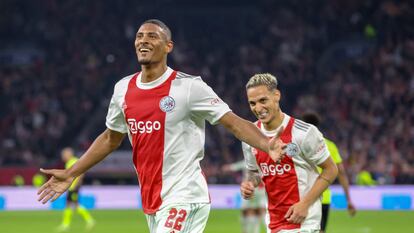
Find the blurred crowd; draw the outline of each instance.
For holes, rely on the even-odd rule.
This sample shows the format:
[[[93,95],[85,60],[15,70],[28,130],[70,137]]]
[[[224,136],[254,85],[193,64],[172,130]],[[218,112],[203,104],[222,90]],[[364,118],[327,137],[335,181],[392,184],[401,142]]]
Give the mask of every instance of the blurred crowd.
[[[51,166],[59,160],[59,149],[69,145],[84,151],[103,129],[106,110],[116,81],[139,70],[133,46],[136,30],[140,23],[149,18],[159,18],[172,28],[175,48],[169,59],[169,66],[187,73],[199,75],[230,105],[234,112],[251,120],[255,120],[248,107],[244,87],[249,77],[258,72],[270,72],[278,77],[283,97],[282,110],[297,118],[307,111],[317,112],[322,118],[321,131],[338,145],[351,181],[356,181],[358,173],[369,171],[378,184],[414,184],[414,43],[414,4],[410,1],[303,0],[281,1],[264,0],[258,1],[239,1],[236,6],[227,1],[212,1],[210,7],[203,3],[180,0],[176,1],[160,0],[143,5],[135,1],[48,1],[5,1],[1,3],[0,14],[0,166]],[[210,183],[239,183],[242,175],[222,173],[221,165],[242,159],[240,143],[220,126],[207,127],[206,144],[206,156],[202,164]],[[130,149],[129,142],[125,141],[121,148]]]

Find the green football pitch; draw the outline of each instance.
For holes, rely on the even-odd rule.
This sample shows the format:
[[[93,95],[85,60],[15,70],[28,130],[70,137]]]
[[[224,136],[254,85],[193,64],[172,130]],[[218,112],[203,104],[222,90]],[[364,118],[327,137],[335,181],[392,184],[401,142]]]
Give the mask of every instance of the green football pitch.
[[[350,218],[345,211],[333,211],[330,216],[330,220],[328,228],[328,233],[385,233],[408,232],[414,232],[414,211],[360,211],[354,218]],[[0,233],[45,233],[54,232],[61,220],[61,211],[0,211]],[[141,210],[95,210],[91,211],[97,222],[96,227],[89,232],[98,233],[144,233],[148,231],[144,215]],[[205,232],[206,233],[241,233],[239,221],[239,210],[212,210]],[[76,233],[85,232],[84,224],[78,215],[74,215],[74,219],[70,232]]]

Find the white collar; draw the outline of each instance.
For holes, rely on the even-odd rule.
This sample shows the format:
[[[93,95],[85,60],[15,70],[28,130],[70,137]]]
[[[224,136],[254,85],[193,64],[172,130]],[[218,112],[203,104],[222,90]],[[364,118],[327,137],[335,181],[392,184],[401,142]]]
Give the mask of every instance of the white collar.
[[[290,116],[284,113],[283,112],[284,116],[284,117],[282,122],[280,126],[273,130],[271,130],[269,131],[265,129],[263,124],[261,124],[261,129],[263,133],[267,136],[271,137],[275,135],[281,127],[284,127],[285,130],[289,122],[290,118]]]
[[[170,67],[167,67],[167,70],[158,78],[150,82],[144,83],[141,82],[142,72],[140,72],[136,80],[136,84],[138,88],[143,89],[151,89],[156,87],[160,85],[166,81],[169,78],[173,71]]]

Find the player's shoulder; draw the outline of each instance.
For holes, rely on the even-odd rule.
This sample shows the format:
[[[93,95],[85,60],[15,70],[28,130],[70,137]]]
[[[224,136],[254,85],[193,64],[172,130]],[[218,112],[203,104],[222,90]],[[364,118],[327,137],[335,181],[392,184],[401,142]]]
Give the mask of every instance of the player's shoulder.
[[[126,90],[128,86],[130,81],[137,73],[135,73],[124,77],[118,81],[117,82],[115,85],[114,90],[116,92],[123,91],[121,90]]]
[[[129,82],[137,73],[133,73],[135,74],[131,74],[124,77],[119,80],[118,81],[115,85],[115,86],[124,85],[125,83],[128,84]]]
[[[201,90],[206,90],[209,86],[207,83],[202,80],[201,76],[193,75],[188,74],[180,71],[177,71],[176,80],[177,85],[189,87],[192,91],[190,92],[193,93],[196,95],[200,95],[201,94],[205,92]]]
[[[295,119],[292,129],[293,130],[293,134],[297,137],[295,138],[302,139],[313,135],[317,135],[320,134],[319,130],[313,125],[305,122],[299,119]]]
[[[295,119],[294,121],[293,128],[294,129],[300,132],[305,133],[309,132],[309,129],[310,131],[312,127],[314,127],[313,125],[305,122],[299,119]]]
[[[198,75],[194,75],[185,73],[181,71],[177,71],[176,79],[181,80],[201,80],[201,77]]]

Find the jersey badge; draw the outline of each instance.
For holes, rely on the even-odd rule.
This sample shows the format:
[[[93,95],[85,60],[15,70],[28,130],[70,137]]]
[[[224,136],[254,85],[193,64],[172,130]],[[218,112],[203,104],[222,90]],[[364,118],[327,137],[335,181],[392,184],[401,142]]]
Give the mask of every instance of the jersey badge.
[[[161,99],[159,104],[160,108],[163,112],[169,112],[173,110],[175,106],[175,101],[172,97],[168,96],[166,96]]]
[[[294,143],[289,143],[286,148],[286,155],[290,157],[298,156],[300,152],[298,145]]]

